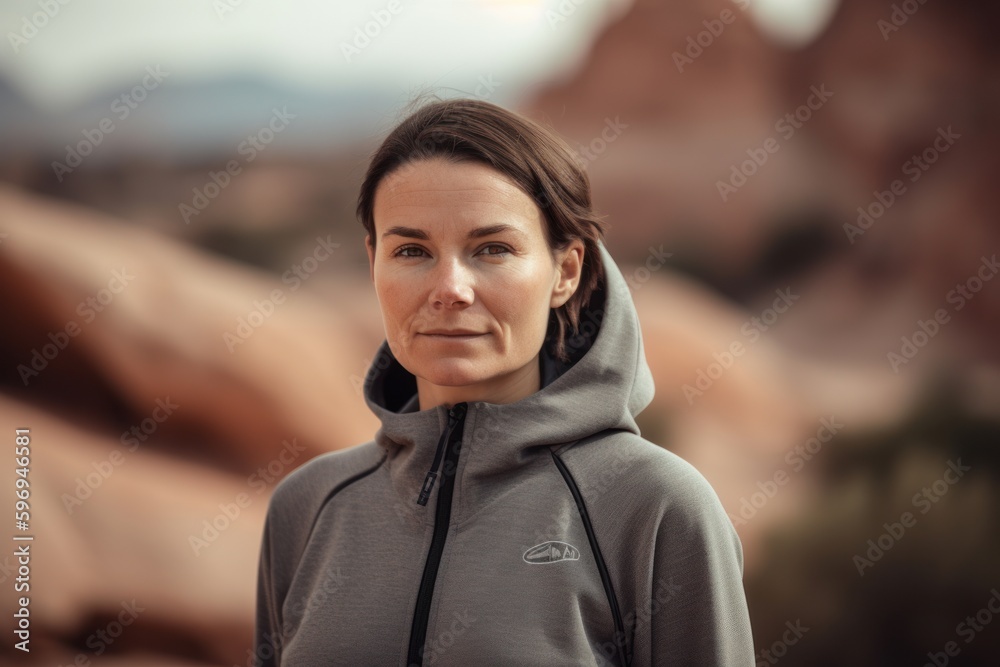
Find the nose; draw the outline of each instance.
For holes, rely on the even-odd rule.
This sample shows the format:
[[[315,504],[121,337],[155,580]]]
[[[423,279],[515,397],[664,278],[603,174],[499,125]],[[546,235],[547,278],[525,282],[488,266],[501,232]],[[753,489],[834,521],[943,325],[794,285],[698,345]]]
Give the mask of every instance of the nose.
[[[459,258],[441,258],[431,274],[432,288],[429,297],[431,305],[436,308],[442,307],[449,308],[456,306],[466,306],[471,305],[474,299],[473,278],[469,270]]]

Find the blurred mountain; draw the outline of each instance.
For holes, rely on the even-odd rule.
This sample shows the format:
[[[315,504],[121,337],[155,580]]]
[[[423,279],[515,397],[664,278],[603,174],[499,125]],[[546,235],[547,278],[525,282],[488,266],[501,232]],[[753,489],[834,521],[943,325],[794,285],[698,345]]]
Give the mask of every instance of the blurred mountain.
[[[889,4],[844,0],[819,38],[796,51],[772,43],[731,0],[640,1],[606,29],[576,73],[541,89],[519,110],[550,125],[585,157],[597,209],[610,220],[609,248],[630,284],[657,393],[639,424],[645,437],[680,454],[709,479],[741,536],[756,646],[769,651],[793,618],[813,628],[781,665],[914,665],[955,637],[955,624],[980,608],[1000,578],[997,531],[1000,415],[997,336],[1000,332],[1000,285],[983,260],[1000,250],[992,177],[998,167],[996,10],[984,2],[926,3],[886,40],[876,26],[893,12]],[[49,651],[31,654],[37,665],[68,663],[118,600],[137,595],[152,610],[107,665],[234,664],[250,641],[254,573],[266,499],[278,478],[315,455],[368,440],[376,427],[357,385],[384,333],[353,208],[368,152],[376,146],[410,91],[366,89],[323,93],[245,75],[180,85],[168,78],[123,120],[110,105],[129,88],[108,89],[57,119],[0,81],[0,193],[0,307],[16,321],[0,334],[0,426],[9,431],[28,422],[41,443],[37,472],[46,544],[36,575],[59,595],[41,597],[33,610]],[[860,576],[853,560],[930,485],[957,458],[974,469],[872,571]],[[858,237],[843,230],[903,173],[902,166],[951,126],[960,138]],[[227,339],[315,248],[320,237],[340,246],[305,285],[229,350]],[[92,494],[79,486],[126,444],[119,435],[143,423],[164,396],[181,406]],[[248,486],[255,500],[237,524],[203,552],[192,553],[189,536]],[[885,354],[918,337],[959,284],[972,292],[897,373]],[[59,178],[50,163],[110,115],[116,127],[74,173]],[[236,147],[283,108],[296,116],[261,157],[248,164]],[[725,199],[717,187],[771,135],[780,139],[778,150]],[[79,310],[122,269],[137,276],[91,322]],[[777,124],[823,86],[834,93],[791,133],[778,133]],[[962,650],[963,664],[995,664],[999,635],[993,631]],[[727,9],[736,17],[688,62],[676,58]],[[238,158],[243,171],[208,196],[213,175]],[[304,451],[284,466],[283,440],[297,438]],[[775,292],[802,296],[779,318]],[[62,494],[87,494],[86,507],[66,508]]]
[[[651,244],[675,255],[677,266],[741,303],[784,286],[812,284],[812,292],[790,317],[810,322],[795,343],[817,350],[869,348],[873,357],[883,355],[920,319],[943,305],[945,294],[974,277],[979,266],[1000,248],[999,209],[993,193],[1000,143],[995,119],[1000,112],[995,74],[1000,56],[984,25],[994,25],[999,10],[979,1],[929,5],[891,24],[894,4],[842,0],[822,34],[793,50],[770,41],[741,6],[728,0],[697,0],[683,5],[641,0],[601,34],[576,74],[540,90],[522,110],[555,127],[582,156],[591,179],[595,208],[607,215],[623,258],[643,262]],[[994,342],[1000,330],[1000,288],[985,289],[955,316],[974,332],[970,356],[998,357]],[[890,336],[874,337],[869,325],[885,316],[894,318],[880,327]],[[887,191],[898,180],[898,197]]]
[[[0,76],[0,141],[5,147],[7,151],[22,150],[26,151],[39,142],[44,135],[42,131],[48,120],[44,111],[38,108],[13,85],[5,77]]]
[[[386,88],[344,87],[323,91],[276,82],[259,75],[238,73],[199,82],[174,82],[165,70],[154,76],[154,66],[131,82],[103,90],[65,113],[51,114],[35,108],[8,83],[0,79],[0,143],[57,160],[66,160],[67,144],[74,146],[89,137],[101,137],[87,161],[97,165],[112,163],[135,156],[156,155],[169,162],[186,162],[235,157],[240,143],[265,128],[278,111],[290,118],[272,149],[275,153],[322,154],[380,130],[379,119],[387,118],[400,99],[399,90]],[[112,131],[101,132],[101,122]]]

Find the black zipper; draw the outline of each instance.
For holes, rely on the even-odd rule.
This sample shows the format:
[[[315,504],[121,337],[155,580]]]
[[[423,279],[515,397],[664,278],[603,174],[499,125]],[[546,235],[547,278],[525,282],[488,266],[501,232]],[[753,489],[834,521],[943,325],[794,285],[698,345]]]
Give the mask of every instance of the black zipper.
[[[422,651],[426,638],[429,611],[440,561],[450,522],[451,504],[465,417],[469,405],[465,402],[460,402],[449,408],[449,418],[447,427],[439,440],[434,460],[423,485],[418,503],[424,505],[438,474],[437,470],[443,457],[445,461],[444,478],[438,494],[433,535],[420,586],[412,623],[407,667],[422,667]]]

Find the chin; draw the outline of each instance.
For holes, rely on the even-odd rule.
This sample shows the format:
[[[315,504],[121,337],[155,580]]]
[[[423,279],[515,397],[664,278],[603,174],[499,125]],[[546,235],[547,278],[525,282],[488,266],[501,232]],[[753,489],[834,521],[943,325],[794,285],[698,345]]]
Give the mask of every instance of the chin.
[[[439,386],[464,386],[484,381],[493,375],[483,372],[489,365],[480,360],[469,358],[440,358],[430,362],[418,364],[413,374],[432,384]]]

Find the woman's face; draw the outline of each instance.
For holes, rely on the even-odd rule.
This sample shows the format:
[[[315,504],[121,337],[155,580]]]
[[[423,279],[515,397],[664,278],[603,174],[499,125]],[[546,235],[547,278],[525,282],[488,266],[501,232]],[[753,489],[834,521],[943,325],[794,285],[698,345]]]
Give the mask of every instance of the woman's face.
[[[452,163],[442,158],[431,158],[402,166],[381,181],[374,200],[376,247],[366,238],[372,277],[380,304],[389,347],[402,366],[417,377],[421,411],[440,404],[479,400],[502,404],[515,401],[539,390],[538,354],[544,340],[550,309],[562,306],[578,286],[583,257],[583,242],[578,240],[554,259],[545,238],[543,214],[533,200],[495,169],[481,163]]]

